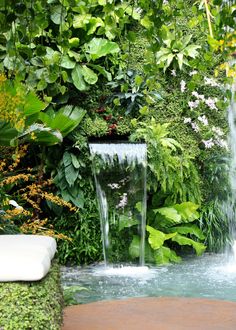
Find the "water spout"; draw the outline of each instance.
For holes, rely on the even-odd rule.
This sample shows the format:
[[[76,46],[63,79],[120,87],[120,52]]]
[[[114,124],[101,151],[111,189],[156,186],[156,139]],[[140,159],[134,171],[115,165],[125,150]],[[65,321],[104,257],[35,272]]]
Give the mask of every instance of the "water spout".
[[[144,265],[145,228],[146,220],[146,164],[147,152],[145,143],[134,143],[122,142],[120,143],[90,143],[89,145],[91,154],[99,208],[101,227],[104,257],[105,264],[115,264],[131,262],[138,259],[140,265]]]

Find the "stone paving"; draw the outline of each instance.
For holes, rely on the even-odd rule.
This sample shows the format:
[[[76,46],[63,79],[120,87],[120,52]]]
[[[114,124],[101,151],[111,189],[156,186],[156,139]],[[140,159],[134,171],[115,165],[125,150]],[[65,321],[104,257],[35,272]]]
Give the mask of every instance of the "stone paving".
[[[64,324],[61,330],[156,330],[236,330],[236,302],[227,301],[190,298],[164,297],[156,298],[135,298],[123,300],[103,301],[88,304],[72,306],[65,308],[64,313]]]

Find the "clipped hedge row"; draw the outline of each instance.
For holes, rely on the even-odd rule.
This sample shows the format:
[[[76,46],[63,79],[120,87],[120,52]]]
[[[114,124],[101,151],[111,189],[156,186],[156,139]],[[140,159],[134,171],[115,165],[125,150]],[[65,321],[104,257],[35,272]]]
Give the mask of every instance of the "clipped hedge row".
[[[60,283],[60,272],[58,263],[54,261],[50,270],[46,277],[40,281],[34,282],[16,282],[0,283],[0,330],[57,330],[61,329],[62,319],[63,295]]]

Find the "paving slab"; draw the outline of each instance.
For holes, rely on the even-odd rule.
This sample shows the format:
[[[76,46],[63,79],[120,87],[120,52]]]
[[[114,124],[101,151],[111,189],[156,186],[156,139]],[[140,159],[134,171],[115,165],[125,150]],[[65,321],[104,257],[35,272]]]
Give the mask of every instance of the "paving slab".
[[[236,330],[236,302],[225,301],[221,300],[212,300],[196,298],[168,297],[134,298],[122,300],[103,301],[80,305],[71,306],[64,309],[64,324],[61,330],[156,330]]]

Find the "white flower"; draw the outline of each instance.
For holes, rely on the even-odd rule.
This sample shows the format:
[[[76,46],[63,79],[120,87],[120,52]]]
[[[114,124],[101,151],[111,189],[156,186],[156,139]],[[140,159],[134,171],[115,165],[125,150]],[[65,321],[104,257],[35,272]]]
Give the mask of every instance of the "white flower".
[[[191,124],[192,128],[195,132],[199,132],[199,128],[197,124],[193,122]]]
[[[205,96],[201,94],[199,94],[198,96],[198,100],[199,99],[203,101],[205,100]]]
[[[184,118],[184,124],[192,123],[191,122],[191,118],[187,117],[189,118]]]
[[[208,120],[206,116],[204,114],[203,116],[199,116],[198,119],[201,123],[202,121],[202,123],[204,126],[208,126]]]
[[[191,76],[198,74],[196,73],[199,73],[195,70],[192,71],[188,74]]]
[[[186,89],[186,82],[183,80],[182,79],[180,83],[180,87],[182,94]]]
[[[120,200],[118,205],[116,205],[116,208],[124,208],[127,204],[128,202],[127,193],[123,193],[123,194]]]
[[[198,107],[199,103],[199,100],[194,100],[196,101],[189,101],[188,104],[191,110]]]
[[[224,132],[220,129],[222,128],[216,127],[213,126],[212,128],[213,129],[211,130],[219,136],[223,136],[224,134]]]
[[[218,110],[215,104],[216,101],[217,103],[217,98],[213,99],[213,98],[208,97],[208,99],[205,99],[205,103],[210,109],[214,110]]]
[[[121,186],[117,183],[114,183],[106,185],[112,189],[119,189],[120,187]]]
[[[204,77],[205,86],[206,85],[208,85],[212,87],[219,87],[220,86],[216,81],[215,79],[211,78]]]
[[[228,150],[228,145],[227,141],[219,138],[216,139],[216,144],[219,146]]]
[[[206,149],[209,149],[215,145],[215,144],[212,138],[208,140],[202,140],[203,143]]]
[[[193,91],[192,94],[194,96],[197,98],[198,98],[198,94],[199,95],[197,91]]]
[[[205,99],[204,95],[198,94],[198,92],[197,91],[193,91],[192,94],[194,96],[198,99],[202,100],[203,102]]]
[[[176,70],[174,69],[171,70],[171,75],[175,77],[176,77]]]

